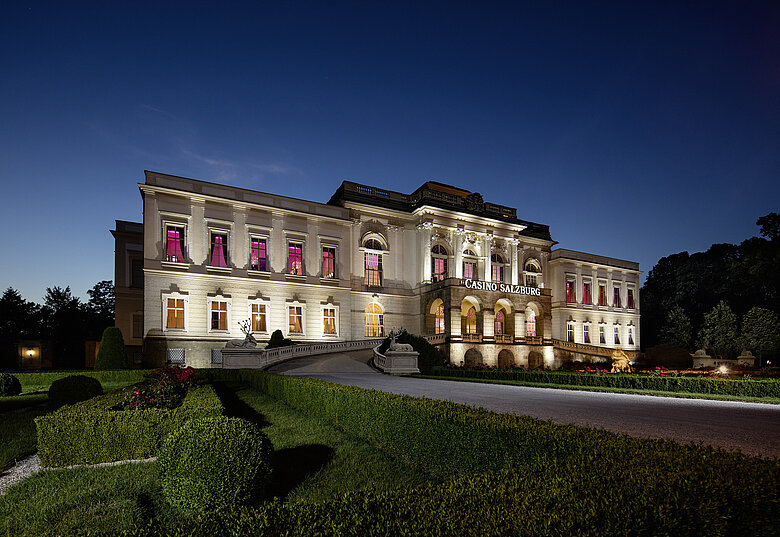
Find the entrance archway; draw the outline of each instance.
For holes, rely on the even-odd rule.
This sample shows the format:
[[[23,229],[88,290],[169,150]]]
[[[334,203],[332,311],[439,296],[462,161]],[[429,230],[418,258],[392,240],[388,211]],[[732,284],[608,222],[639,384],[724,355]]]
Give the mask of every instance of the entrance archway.
[[[498,355],[498,369],[511,369],[514,364],[514,355],[510,350],[506,349],[502,349]]]
[[[543,367],[543,358],[541,353],[537,351],[531,351],[528,356],[528,365],[529,369],[538,369]]]
[[[464,356],[464,366],[469,367],[481,366],[483,363],[483,358],[481,352],[474,348],[472,348],[467,350]]]

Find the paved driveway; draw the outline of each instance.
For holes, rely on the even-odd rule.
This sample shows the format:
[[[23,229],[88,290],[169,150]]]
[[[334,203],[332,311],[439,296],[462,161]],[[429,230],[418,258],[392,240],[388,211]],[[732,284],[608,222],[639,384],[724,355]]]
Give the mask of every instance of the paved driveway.
[[[316,378],[331,382],[390,392],[470,404],[499,412],[526,415],[558,422],[592,426],[640,437],[667,438],[683,442],[698,442],[728,449],[738,449],[748,454],[780,459],[780,405],[660,397],[539,388],[398,377],[381,374],[368,365],[371,350],[296,359],[276,366],[271,371],[290,375]]]

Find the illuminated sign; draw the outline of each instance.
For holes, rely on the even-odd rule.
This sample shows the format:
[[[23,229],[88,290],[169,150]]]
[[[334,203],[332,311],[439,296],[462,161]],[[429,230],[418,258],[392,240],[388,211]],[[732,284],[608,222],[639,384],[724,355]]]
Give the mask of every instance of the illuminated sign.
[[[541,296],[541,290],[540,288],[508,284],[502,283],[488,282],[469,279],[462,280],[462,285],[469,289],[488,291],[497,291],[505,293],[519,294],[524,295]]]

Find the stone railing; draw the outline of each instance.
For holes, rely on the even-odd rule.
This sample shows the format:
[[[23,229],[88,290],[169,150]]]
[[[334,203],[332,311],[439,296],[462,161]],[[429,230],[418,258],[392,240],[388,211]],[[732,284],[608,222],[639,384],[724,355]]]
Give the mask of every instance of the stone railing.
[[[553,339],[553,345],[558,348],[574,352],[605,357],[611,357],[616,348],[602,347],[588,344],[571,342],[563,340]],[[623,349],[623,350],[630,360],[635,360],[639,354],[637,351],[627,350]]]
[[[528,345],[542,345],[543,343],[543,336],[526,336],[525,339],[525,344]]]
[[[476,334],[464,333],[466,334],[462,334],[462,338],[463,342],[477,343],[482,342],[482,334]]]
[[[296,345],[276,348],[269,350],[259,349],[229,348],[222,349],[222,368],[229,369],[264,369],[281,362],[294,358],[339,352],[368,349],[378,346],[382,343],[383,338],[374,338],[354,341],[328,342]]]
[[[423,336],[425,340],[429,342],[432,345],[438,345],[442,344],[446,342],[446,333],[439,333],[441,334],[436,334]]]
[[[509,334],[497,334],[493,337],[496,343],[507,344],[513,344],[514,342],[514,336]]]

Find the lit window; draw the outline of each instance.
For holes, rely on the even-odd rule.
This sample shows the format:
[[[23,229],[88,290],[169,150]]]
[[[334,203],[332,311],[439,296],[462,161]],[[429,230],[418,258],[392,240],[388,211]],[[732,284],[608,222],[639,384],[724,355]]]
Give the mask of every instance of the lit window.
[[[477,334],[477,328],[476,311],[473,306],[467,310],[465,322],[465,328],[464,332],[467,334]]]
[[[166,261],[173,262],[177,262],[181,263],[186,262],[184,256],[184,239],[185,241],[184,227],[169,225],[166,228]]]
[[[302,248],[303,244],[292,242],[288,244],[288,274],[303,276]]]
[[[502,257],[496,253],[491,256],[491,281],[496,282],[504,282],[504,261]]]
[[[210,260],[210,266],[227,268],[228,266],[227,262],[228,258],[227,241],[227,234],[221,233],[211,233]]]
[[[166,328],[171,329],[184,329],[184,299],[168,298],[166,302],[167,304],[167,313]]]
[[[323,334],[329,334],[336,335],[336,315],[335,308],[323,308],[323,323],[324,321],[323,330]]]
[[[435,282],[443,281],[447,276],[447,251],[442,245],[435,245],[432,249],[432,281]]]
[[[219,301],[211,301],[211,330],[227,330],[227,302]]]
[[[383,311],[381,306],[376,303],[369,303],[365,310],[365,337],[383,337]]]
[[[435,314],[435,333],[437,334],[444,333],[445,331],[444,307],[441,303],[437,308]]]
[[[592,304],[591,286],[591,282],[584,282],[583,285],[583,304],[587,304],[588,305]]]
[[[629,327],[628,330],[628,344],[631,345],[635,345],[634,341],[633,332],[633,327]]]
[[[302,313],[302,306],[288,306],[288,333],[295,334],[303,334]]]
[[[600,325],[599,328],[599,344],[606,344],[605,327],[606,326]]]
[[[583,327],[583,342],[587,344],[591,344],[590,335],[590,326],[586,323]]]
[[[576,303],[576,283],[574,279],[567,279],[566,284],[566,303]]]
[[[568,323],[567,326],[567,341],[570,342],[574,342],[574,324],[572,323]]]
[[[336,278],[335,263],[335,259],[336,249],[333,247],[322,247],[322,278]]]
[[[525,266],[525,285],[529,287],[537,287],[539,283],[540,270],[538,266],[535,262],[528,262]]]
[[[632,288],[628,288],[627,291],[627,308],[630,309],[635,309],[634,293]]]
[[[620,330],[618,326],[614,326],[614,344],[619,346],[620,342]]]
[[[250,270],[263,271],[268,271],[267,254],[267,240],[263,238],[255,238],[253,237],[250,242]]]
[[[251,323],[253,332],[267,332],[266,321],[266,304],[251,304]]]
[[[505,328],[505,316],[503,310],[499,310],[495,315],[494,324],[494,335],[503,335]]]
[[[472,250],[466,250],[463,254],[465,258],[463,264],[463,278],[468,279],[472,279],[476,278],[477,270],[477,263],[475,259],[476,255]]]
[[[622,308],[621,301],[620,288],[616,286],[613,290],[613,307],[618,308]]]
[[[607,304],[606,285],[600,283],[599,286],[599,306],[607,306]]]
[[[365,252],[365,285],[371,287],[382,287],[382,254],[372,253]]]
[[[535,314],[532,310],[527,316],[526,325],[526,336],[530,336],[532,337],[537,335],[537,324]]]

